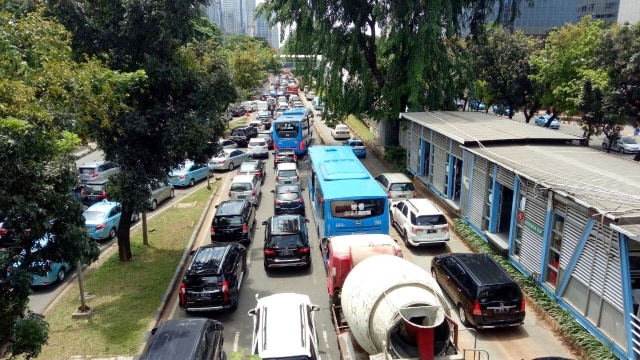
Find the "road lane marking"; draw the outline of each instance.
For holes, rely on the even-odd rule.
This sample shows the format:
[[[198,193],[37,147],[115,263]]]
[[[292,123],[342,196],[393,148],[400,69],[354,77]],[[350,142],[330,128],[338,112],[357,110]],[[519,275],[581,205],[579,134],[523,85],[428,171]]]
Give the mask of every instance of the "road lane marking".
[[[240,332],[236,331],[235,333],[233,345],[233,353],[237,352],[238,351],[238,347],[240,335]]]

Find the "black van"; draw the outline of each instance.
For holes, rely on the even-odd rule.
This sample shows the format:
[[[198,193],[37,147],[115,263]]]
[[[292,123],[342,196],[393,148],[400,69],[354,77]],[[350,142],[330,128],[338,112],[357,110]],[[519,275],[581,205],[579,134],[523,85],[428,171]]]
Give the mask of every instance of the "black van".
[[[152,330],[152,335],[144,352],[139,358],[139,360],[173,360],[177,359],[192,360],[224,360],[223,345],[223,324],[213,319],[201,318],[186,318],[181,319],[166,320],[160,324],[160,326]]]
[[[489,256],[485,254],[465,253],[451,253],[434,257],[432,261],[431,273],[456,306],[462,323],[467,326],[471,325],[479,329],[515,326],[523,325],[525,315],[525,301],[522,293],[516,282]]]

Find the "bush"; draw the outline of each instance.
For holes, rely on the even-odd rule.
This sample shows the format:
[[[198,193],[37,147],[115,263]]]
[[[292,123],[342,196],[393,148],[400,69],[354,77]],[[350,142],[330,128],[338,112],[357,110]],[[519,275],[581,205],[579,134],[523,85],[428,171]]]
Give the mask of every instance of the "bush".
[[[385,160],[395,172],[407,173],[406,168],[407,160],[407,156],[406,149],[402,147],[398,146],[391,146],[385,148],[385,152],[384,157]]]

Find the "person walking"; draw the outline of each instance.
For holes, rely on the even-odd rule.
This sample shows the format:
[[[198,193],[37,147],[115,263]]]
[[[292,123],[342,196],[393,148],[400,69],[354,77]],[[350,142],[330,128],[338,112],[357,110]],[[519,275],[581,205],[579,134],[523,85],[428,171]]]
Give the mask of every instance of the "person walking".
[[[640,123],[636,122],[634,126],[633,136],[638,136],[640,132]]]

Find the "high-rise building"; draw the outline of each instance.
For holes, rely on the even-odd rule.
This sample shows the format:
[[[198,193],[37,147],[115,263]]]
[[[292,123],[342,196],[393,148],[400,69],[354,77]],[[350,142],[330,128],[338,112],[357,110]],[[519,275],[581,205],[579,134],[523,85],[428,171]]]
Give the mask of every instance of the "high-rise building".
[[[263,13],[255,20],[256,25],[256,29],[255,36],[259,36],[264,38],[268,41],[272,48],[279,49],[279,35],[278,26],[273,27],[269,27],[268,23]]]
[[[237,35],[242,34],[250,36],[261,36],[266,38],[275,49],[279,48],[278,33],[278,27],[270,28],[264,18],[260,19],[254,19],[256,4],[256,0],[212,0],[209,6],[203,8],[204,11],[208,18],[219,26],[224,33]]]
[[[620,0],[618,12],[617,21],[620,25],[626,23],[634,24],[640,21],[640,1],[636,0]]]

